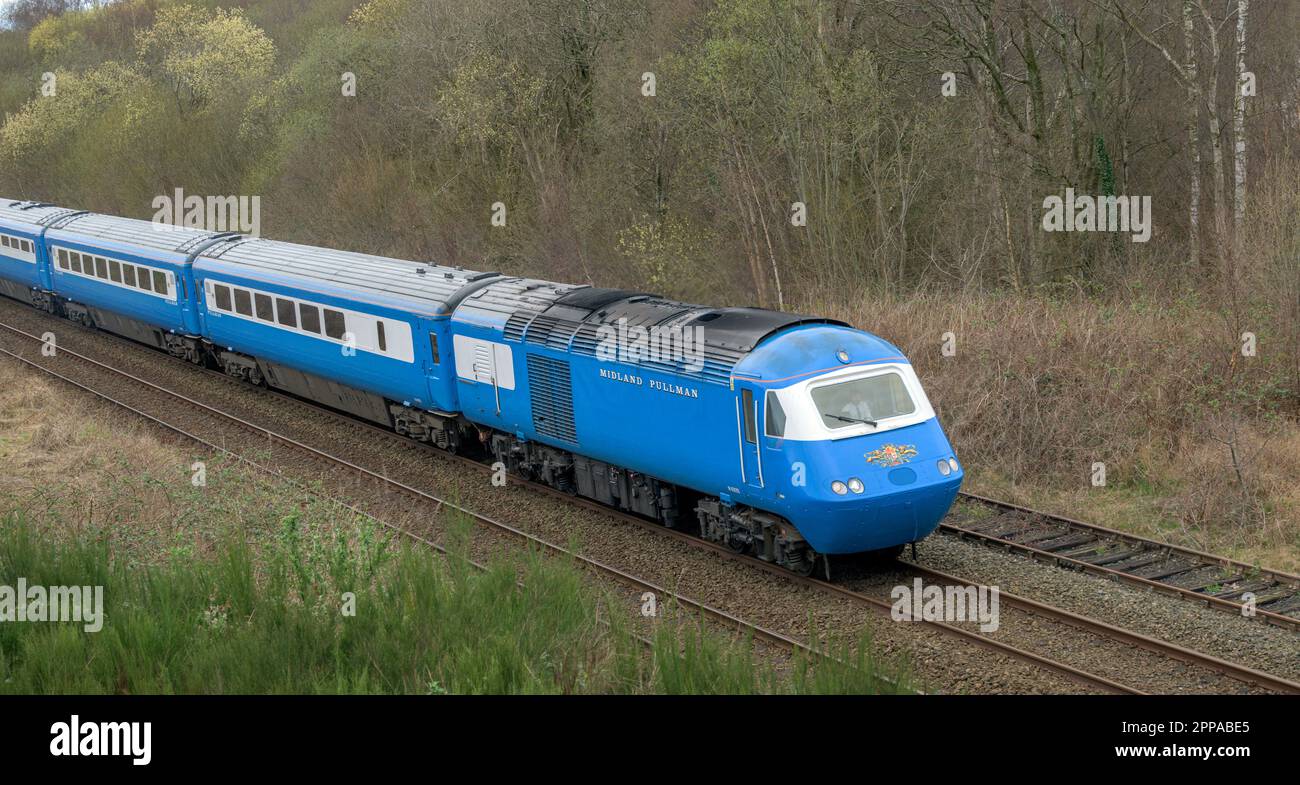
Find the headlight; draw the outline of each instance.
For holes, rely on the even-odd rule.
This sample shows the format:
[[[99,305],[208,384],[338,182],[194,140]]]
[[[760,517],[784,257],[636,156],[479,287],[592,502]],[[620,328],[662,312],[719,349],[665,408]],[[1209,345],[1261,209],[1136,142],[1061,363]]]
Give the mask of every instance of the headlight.
[[[831,482],[831,490],[838,495],[845,495],[848,489],[844,482],[838,480]]]
[[[959,467],[958,463],[955,458],[951,457],[946,460],[950,466],[952,471],[958,471]]]
[[[952,473],[952,468],[947,459],[942,459],[937,462],[937,468],[942,476],[947,476]]]
[[[864,490],[864,486],[862,482],[859,478],[853,477],[848,481],[848,487],[854,494],[861,494]]]

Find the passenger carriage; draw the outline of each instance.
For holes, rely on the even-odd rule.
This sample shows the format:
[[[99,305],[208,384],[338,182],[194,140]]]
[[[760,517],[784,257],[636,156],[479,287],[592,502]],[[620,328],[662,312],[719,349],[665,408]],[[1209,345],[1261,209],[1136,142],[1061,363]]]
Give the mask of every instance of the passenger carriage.
[[[51,274],[51,289],[57,296],[62,313],[73,320],[127,337],[197,362],[201,359],[201,326],[195,301],[192,268],[195,255],[209,244],[219,242],[230,235],[91,213],[70,212],[49,221],[43,239]]]
[[[218,361],[228,371],[303,396],[384,425],[396,424],[402,432],[419,436],[458,411],[448,320],[457,298],[493,274],[261,239],[237,238],[211,247],[200,255],[193,269],[201,296],[200,311],[206,337],[213,345]],[[459,436],[449,431],[439,443],[446,448]]]
[[[0,200],[0,294],[45,308],[46,294],[51,287],[50,275],[40,240],[45,228],[44,222],[72,211],[41,203]]]

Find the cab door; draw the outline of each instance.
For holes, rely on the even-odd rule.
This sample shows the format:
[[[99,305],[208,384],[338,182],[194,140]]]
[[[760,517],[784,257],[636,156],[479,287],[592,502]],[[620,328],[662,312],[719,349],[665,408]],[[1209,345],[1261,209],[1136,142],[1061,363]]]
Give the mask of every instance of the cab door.
[[[735,400],[736,411],[737,439],[739,450],[739,462],[742,482],[751,489],[760,489],[764,487],[762,456],[760,451],[762,403],[761,391],[749,385],[740,385]]]
[[[461,405],[456,379],[450,323],[447,319],[419,319],[417,325],[419,330],[417,340],[423,340],[424,344],[419,355],[422,359],[422,370],[429,389],[431,408],[446,412],[459,412]]]

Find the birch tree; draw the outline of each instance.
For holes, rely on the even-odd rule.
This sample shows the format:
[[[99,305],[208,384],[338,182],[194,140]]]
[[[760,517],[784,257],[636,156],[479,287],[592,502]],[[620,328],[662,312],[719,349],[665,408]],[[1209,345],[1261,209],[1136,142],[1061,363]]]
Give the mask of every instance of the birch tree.
[[[1196,35],[1196,0],[1183,0],[1182,13],[1184,59],[1181,63],[1171,52],[1131,18],[1120,0],[1112,0],[1111,9],[1142,41],[1160,54],[1173,71],[1176,81],[1186,89],[1188,97],[1184,122],[1188,139],[1189,165],[1189,261],[1195,266],[1200,264],[1200,242],[1201,167],[1199,129],[1202,95],[1198,72],[1198,43]],[[1216,115],[1212,128],[1218,127]],[[1214,68],[1210,77],[1213,84]]]
[[[1246,23],[1249,5],[1249,0],[1238,0],[1236,49],[1237,48],[1236,88],[1234,97],[1234,238],[1240,238],[1245,216],[1247,181],[1247,146],[1245,126],[1246,46]]]
[[[1200,211],[1201,189],[1200,173],[1201,163],[1199,139],[1200,91],[1197,75],[1197,47],[1195,36],[1192,0],[1183,0],[1183,22],[1185,61],[1185,79],[1188,96],[1188,105],[1185,112],[1185,119],[1191,163],[1189,177],[1189,260],[1194,267],[1200,265]]]

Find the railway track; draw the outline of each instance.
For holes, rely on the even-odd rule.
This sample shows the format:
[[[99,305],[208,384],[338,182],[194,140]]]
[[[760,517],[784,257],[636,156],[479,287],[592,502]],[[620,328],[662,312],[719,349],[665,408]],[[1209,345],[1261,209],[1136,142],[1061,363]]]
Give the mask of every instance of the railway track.
[[[549,552],[566,556],[597,572],[629,585],[679,598],[681,603],[716,621],[750,632],[757,638],[794,650],[813,652],[806,644],[689,598],[602,563],[587,558],[442,498],[418,489],[165,388],[64,348],[58,353],[146,387],[234,424],[267,440],[280,443],[442,509],[455,510],[479,522],[507,532]],[[1064,623],[1076,629],[1174,659],[1259,689],[1277,692],[1300,692],[1300,685],[1255,670],[1003,593],[1003,601],[1019,611]],[[688,535],[534,483],[533,489],[555,495],[668,536],[689,540],[694,547],[706,548],[727,559],[741,560],[789,581],[798,582],[844,598],[888,616],[893,603],[844,586],[814,578],[801,578],[774,566]],[[1096,691],[1139,694],[1138,689],[961,627],[943,622],[923,622],[945,634],[1057,674]],[[3,349],[7,355],[131,411],[160,426],[220,452],[235,456],[234,452],[17,354]],[[423,446],[381,429],[275,391],[261,390],[266,394],[275,395],[408,445]],[[915,574],[926,574],[929,579],[954,583],[967,583],[958,578],[906,565]],[[475,461],[428,448],[436,455],[455,459],[484,472],[491,469]],[[40,338],[8,325],[0,325],[8,333],[38,343]],[[98,333],[104,337],[140,348],[114,336]],[[234,381],[216,372],[209,372],[227,382]],[[183,362],[190,370],[202,370]]]
[[[941,525],[941,530],[964,539],[976,541],[1064,567],[1084,571],[1195,602],[1213,608],[1300,632],[1300,576],[1263,568],[1184,547],[1163,543],[1092,524],[963,492],[962,499]],[[1251,607],[1243,600],[1247,596],[1254,598]]]

